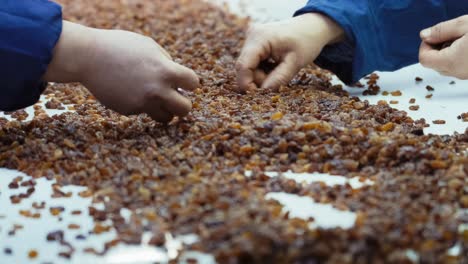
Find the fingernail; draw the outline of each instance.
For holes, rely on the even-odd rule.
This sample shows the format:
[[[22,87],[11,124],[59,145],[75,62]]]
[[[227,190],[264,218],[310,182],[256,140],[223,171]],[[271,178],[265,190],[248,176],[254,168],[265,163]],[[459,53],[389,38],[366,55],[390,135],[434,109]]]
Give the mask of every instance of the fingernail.
[[[425,39],[430,38],[431,34],[431,30],[429,29],[424,29],[421,33],[421,37]]]

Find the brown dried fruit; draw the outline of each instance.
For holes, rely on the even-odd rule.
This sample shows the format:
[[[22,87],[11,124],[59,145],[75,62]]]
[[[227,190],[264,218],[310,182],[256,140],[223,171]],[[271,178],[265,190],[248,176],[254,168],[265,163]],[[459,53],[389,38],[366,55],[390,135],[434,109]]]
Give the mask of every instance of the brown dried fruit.
[[[433,124],[440,124],[438,125],[442,124],[446,124],[446,121],[444,120],[435,120],[434,119]]]
[[[49,210],[51,214],[51,215],[56,216],[57,216],[62,213],[65,209],[65,208],[60,206],[58,207],[50,207]]]
[[[28,252],[28,256],[30,259],[34,259],[38,257],[38,252],[35,250],[31,250]]]
[[[464,113],[463,113],[456,118],[463,120],[461,121],[465,122],[468,122],[468,112]]]
[[[457,190],[461,188],[462,186],[463,188],[463,182],[460,180],[456,178],[452,179],[448,182],[448,187],[453,190]]]
[[[463,209],[464,207],[465,209],[468,208],[468,195],[465,195],[460,198],[460,203]]]
[[[271,117],[271,120],[276,121],[277,121],[283,118],[284,114],[280,112],[276,112],[278,113],[274,113]]]
[[[434,160],[430,162],[430,166],[434,169],[446,169],[448,166],[447,162],[439,160]]]
[[[106,233],[104,232],[109,232],[111,228],[110,226],[105,226],[101,224],[97,223],[96,223],[93,229],[93,233],[97,234]]]
[[[402,92],[399,90],[397,90],[390,93],[392,94],[390,95],[395,96],[402,96]]]
[[[388,123],[386,123],[386,124],[379,127],[379,131],[385,131],[383,132],[392,131],[395,127],[396,125],[394,123],[390,122]]]
[[[68,229],[73,230],[75,230],[80,229],[80,225],[76,224],[69,224],[68,227]]]
[[[418,105],[413,105],[409,107],[409,110],[414,111],[418,111],[420,108],[420,106]]]

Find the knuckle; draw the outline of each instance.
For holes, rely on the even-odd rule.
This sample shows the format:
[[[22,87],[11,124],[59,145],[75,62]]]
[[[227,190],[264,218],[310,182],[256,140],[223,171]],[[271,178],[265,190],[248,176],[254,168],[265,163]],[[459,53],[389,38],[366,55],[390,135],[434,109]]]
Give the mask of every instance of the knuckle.
[[[141,59],[141,67],[142,71],[146,71],[151,72],[158,74],[165,74],[167,70],[168,65],[165,61],[155,57],[156,56],[147,56],[142,58]]]
[[[442,24],[438,24],[436,25],[432,28],[432,32],[431,32],[434,38],[438,40],[441,39],[442,29],[443,25]]]
[[[264,25],[254,25],[250,26],[247,32],[247,43],[258,42],[258,40],[264,39],[268,37],[270,34],[268,29],[269,28]]]
[[[150,43],[155,42],[151,37],[147,36],[143,36],[143,40],[147,41],[148,42],[152,42]]]
[[[245,67],[245,63],[241,60],[240,59],[236,62],[235,67],[236,71],[238,72],[243,71]]]
[[[170,71],[169,75],[172,82],[176,82],[179,80],[181,80],[185,82],[183,83],[187,83],[195,81],[197,77],[195,73],[191,70],[182,66],[178,65],[174,65],[173,67],[169,69]]]
[[[460,17],[459,16],[459,20],[463,22],[463,24],[464,24],[468,23],[468,15],[464,15]]]
[[[179,73],[179,72],[175,65],[172,64],[174,63],[170,63],[166,65],[160,67],[159,71],[161,75],[163,81],[173,80],[175,78],[173,77],[178,77]]]
[[[240,74],[246,74],[250,71],[249,69],[249,65],[248,60],[250,59],[244,56],[240,58],[239,58],[235,65],[235,67],[236,71]]]
[[[145,102],[149,101],[153,101],[156,99],[157,99],[161,98],[162,90],[163,89],[158,86],[154,87],[150,87],[146,89],[145,90],[143,94],[143,101]]]
[[[464,16],[462,17],[456,18],[455,21],[455,27],[464,27],[468,20],[468,16]]]

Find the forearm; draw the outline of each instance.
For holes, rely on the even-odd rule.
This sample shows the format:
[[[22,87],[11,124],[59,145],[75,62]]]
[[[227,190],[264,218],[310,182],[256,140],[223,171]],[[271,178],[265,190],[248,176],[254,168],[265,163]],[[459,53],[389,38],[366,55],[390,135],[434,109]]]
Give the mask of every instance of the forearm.
[[[95,42],[94,29],[66,21],[63,21],[63,29],[59,40],[53,52],[53,58],[47,69],[43,79],[49,82],[58,82],[63,83],[74,82],[78,82],[82,81],[88,64],[92,56],[93,44]]]

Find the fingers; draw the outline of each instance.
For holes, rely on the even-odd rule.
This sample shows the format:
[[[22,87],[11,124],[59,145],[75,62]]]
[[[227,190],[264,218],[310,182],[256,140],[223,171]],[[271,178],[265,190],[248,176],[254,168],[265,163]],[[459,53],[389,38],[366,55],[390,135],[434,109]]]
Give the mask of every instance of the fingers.
[[[146,113],[151,116],[154,120],[165,123],[169,122],[176,116],[182,117],[187,115],[190,111],[192,107],[192,104],[190,100],[180,94],[175,90],[171,88],[166,88],[163,93],[156,95],[147,98],[146,102],[142,110],[142,112]],[[156,92],[153,93],[156,94]]]
[[[262,88],[269,89],[278,89],[282,85],[286,85],[292,80],[299,70],[297,66],[296,57],[293,53],[290,53],[285,56],[283,60],[267,77],[263,83]]]
[[[151,45],[155,45],[156,47],[167,59],[172,60],[172,58],[168,52],[162,47],[153,39],[151,37],[147,37],[148,41],[149,41],[153,44]]]
[[[443,68],[443,64],[445,63],[445,59],[442,55],[442,51],[445,51],[443,50],[439,50],[435,49],[428,44],[424,42],[423,41],[420,47],[419,58],[420,63],[425,67],[430,68],[435,70],[439,70]]]
[[[174,115],[170,113],[170,112],[163,108],[160,102],[154,102],[155,104],[150,105],[144,109],[144,112],[148,114],[150,117],[156,121],[163,123],[168,123],[173,119]]]
[[[248,40],[247,43],[243,49],[239,58],[236,65],[237,75],[237,80],[240,92],[257,88],[257,86],[255,83],[256,79],[256,71],[261,62],[269,57],[271,52],[270,48],[266,45],[252,40]]]
[[[181,117],[185,116],[189,113],[192,108],[192,104],[190,100],[187,98],[181,95],[180,93],[173,89],[167,89],[167,92],[165,93],[161,96],[162,100],[162,105],[164,109],[165,109],[173,115]]]
[[[185,90],[193,91],[194,90],[200,86],[200,82],[199,78],[194,71],[183,66],[175,63],[173,63],[172,68],[170,72],[170,76],[168,80],[174,89],[181,88]]]
[[[260,69],[256,70],[255,69],[254,78],[254,83],[255,83],[257,87],[261,87],[264,81],[267,77],[267,74],[262,70],[258,70]]]
[[[430,28],[423,30],[420,34],[423,41],[432,44],[437,44],[449,41],[452,41],[461,37],[468,32],[468,16],[463,16],[455,19],[443,22],[436,25]]]
[[[170,60],[172,60],[172,58],[168,52],[158,44],[156,43],[158,48],[164,56]]]
[[[150,100],[147,101],[142,111],[149,115],[155,120],[161,122],[166,123],[172,120],[174,116],[182,117],[187,115],[190,111],[192,107],[192,104],[190,100],[180,94],[175,90],[170,88],[166,88],[164,93],[157,96],[153,96]]]
[[[181,65],[172,62],[166,67],[165,80],[159,83],[160,87],[149,91],[146,97],[147,102],[144,111],[158,121],[165,122],[171,121],[174,116],[178,116],[182,117],[187,115],[190,111],[192,107],[191,101],[187,98],[181,95],[177,90],[179,88],[186,90],[193,90],[200,86],[198,76],[191,70]]]
[[[435,49],[428,44],[424,42],[421,45],[419,55],[419,60],[422,65],[427,68],[430,68],[442,73],[445,72],[450,72],[453,66],[451,65],[453,55],[452,52],[453,48],[451,47],[440,50]]]

